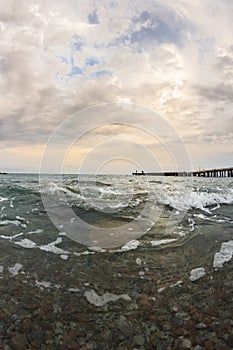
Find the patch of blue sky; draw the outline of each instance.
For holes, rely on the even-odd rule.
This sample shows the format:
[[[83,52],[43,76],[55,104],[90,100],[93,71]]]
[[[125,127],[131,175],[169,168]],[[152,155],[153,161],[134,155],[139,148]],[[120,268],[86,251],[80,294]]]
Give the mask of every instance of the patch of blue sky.
[[[111,76],[113,74],[112,71],[105,69],[107,70],[103,70],[97,71],[91,74],[91,78],[98,78],[102,76]]]
[[[88,17],[88,22],[91,24],[99,24],[99,20],[98,16],[96,12],[96,9],[95,11],[89,14]]]
[[[143,27],[139,30],[132,32],[130,40],[132,44],[138,43],[139,44],[143,46],[144,46],[144,44],[148,45],[148,43],[155,44],[153,43],[163,44],[168,43],[172,43],[177,46],[182,46],[184,43],[184,37],[181,28],[175,28],[170,27],[167,23],[160,19],[157,19],[152,22],[150,26],[146,27]]]
[[[68,77],[73,77],[78,75],[82,75],[83,73],[83,71],[80,67],[76,66],[73,65],[71,68],[70,72],[67,74],[65,75]]]
[[[150,19],[150,15],[149,12],[145,11],[143,11],[140,15],[140,16],[134,18],[133,21],[135,23],[144,23],[148,20]]]
[[[78,35],[76,33],[73,37],[73,39],[71,45],[71,56],[76,52],[82,51],[83,44],[84,46],[83,39]]]
[[[60,72],[56,72],[55,77],[55,83],[58,88],[64,87],[66,85],[67,79],[66,77],[60,74]]]
[[[60,56],[59,59],[60,59],[62,63],[70,64],[69,58],[68,58],[64,56]]]
[[[107,45],[108,48],[120,46],[124,45],[123,46],[129,45],[131,41],[130,35],[126,34],[124,35],[122,35],[115,38]]]
[[[182,46],[186,44],[187,38],[185,35],[186,30],[191,30],[191,23],[188,23],[184,17],[182,18],[176,15],[176,13],[172,11],[165,12],[161,15],[147,12],[148,11],[144,11],[136,17],[133,18],[130,26],[128,29],[127,34],[120,37],[115,40],[115,44],[126,43],[130,40],[130,44],[137,45],[142,48],[146,46],[148,49],[148,45],[156,45],[168,43],[171,43],[177,46]]]
[[[74,64],[74,57],[73,59],[72,55],[68,56],[61,56],[57,57],[61,60],[62,63],[68,64],[73,66]]]
[[[101,62],[95,58],[91,57],[90,57],[86,59],[85,64],[88,66],[94,66],[99,64]]]

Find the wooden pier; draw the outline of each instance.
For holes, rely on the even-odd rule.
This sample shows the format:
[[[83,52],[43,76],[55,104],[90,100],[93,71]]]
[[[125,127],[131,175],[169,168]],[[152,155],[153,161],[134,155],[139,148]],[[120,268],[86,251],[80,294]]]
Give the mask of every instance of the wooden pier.
[[[202,169],[203,170],[189,171],[175,172],[171,171],[167,172],[154,172],[144,173],[144,171],[139,171],[141,172],[136,171],[131,174],[137,176],[143,175],[152,176],[173,176],[177,177],[177,176],[181,177],[185,177],[189,176],[189,177],[193,176],[198,177],[209,177],[218,178],[229,177],[233,177],[233,167],[229,167],[231,168],[226,168],[210,169],[206,170]]]
[[[195,171],[193,172],[193,176],[208,177],[233,177],[233,168],[219,168],[221,169],[217,169],[201,170]]]

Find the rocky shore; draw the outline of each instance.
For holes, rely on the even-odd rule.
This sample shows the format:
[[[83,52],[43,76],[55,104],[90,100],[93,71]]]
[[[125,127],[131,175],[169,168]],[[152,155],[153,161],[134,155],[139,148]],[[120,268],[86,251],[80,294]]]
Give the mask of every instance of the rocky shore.
[[[112,276],[112,281],[108,281],[108,289],[106,282],[101,285],[96,278],[94,270],[87,283],[87,276],[84,271],[69,273],[64,270],[54,275],[53,282],[43,282],[42,276],[25,272],[23,266],[16,266],[7,270],[2,268],[0,272],[0,348],[4,350],[22,350],[26,349],[57,350],[71,349],[76,350],[109,350],[113,349],[132,350],[169,350],[173,349],[214,350],[228,350],[233,349],[233,300],[232,296],[233,282],[232,278],[233,264],[231,260],[221,269],[215,270],[193,281],[188,278],[184,278],[180,281],[175,278],[169,277],[170,285],[165,288],[158,288],[159,284],[158,276],[154,274],[152,270],[138,276],[127,276],[127,281],[120,273]]]

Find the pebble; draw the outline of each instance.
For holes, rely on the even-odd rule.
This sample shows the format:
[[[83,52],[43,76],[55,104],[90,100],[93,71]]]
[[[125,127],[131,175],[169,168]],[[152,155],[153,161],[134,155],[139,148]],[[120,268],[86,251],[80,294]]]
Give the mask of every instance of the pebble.
[[[182,344],[183,349],[191,349],[192,345],[191,341],[188,339],[183,339]]]
[[[198,330],[205,329],[206,328],[206,324],[204,323],[199,323],[196,325],[196,329],[200,329]]]
[[[134,341],[137,345],[141,345],[140,346],[145,344],[145,340],[143,336],[139,334],[140,335],[135,335],[134,337]]]
[[[179,338],[175,341],[175,348],[176,350],[180,350],[191,349],[192,347],[192,343],[189,339],[181,337]]]
[[[26,348],[26,340],[24,335],[20,333],[15,333],[17,334],[13,335],[11,342],[11,347],[12,345],[13,350],[25,350]]]
[[[25,333],[29,332],[32,327],[33,323],[31,319],[27,318],[28,319],[25,319],[21,322],[20,329]]]
[[[208,350],[214,350],[214,346],[212,342],[209,340],[205,341],[205,342],[204,346],[205,344],[205,349]]]
[[[197,269],[192,269],[190,275],[189,279],[193,282],[205,276],[206,274],[205,269],[203,268],[195,268]]]

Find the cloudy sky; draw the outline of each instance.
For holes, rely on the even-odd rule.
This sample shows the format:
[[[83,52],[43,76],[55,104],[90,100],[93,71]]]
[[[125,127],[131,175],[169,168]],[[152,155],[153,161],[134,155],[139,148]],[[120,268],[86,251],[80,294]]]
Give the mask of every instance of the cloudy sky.
[[[186,160],[182,162],[184,152],[179,141],[184,142],[183,147],[190,157],[191,168],[232,166],[233,153],[232,142],[233,120],[233,2],[229,0],[80,0],[0,0],[0,171],[23,172],[39,172],[43,151],[51,172],[58,170],[56,160],[62,158],[63,170],[69,172],[78,171],[83,167],[84,172],[95,171],[90,164],[103,171],[126,172],[142,167],[146,170],[169,169],[177,165],[185,168],[189,165]]]

